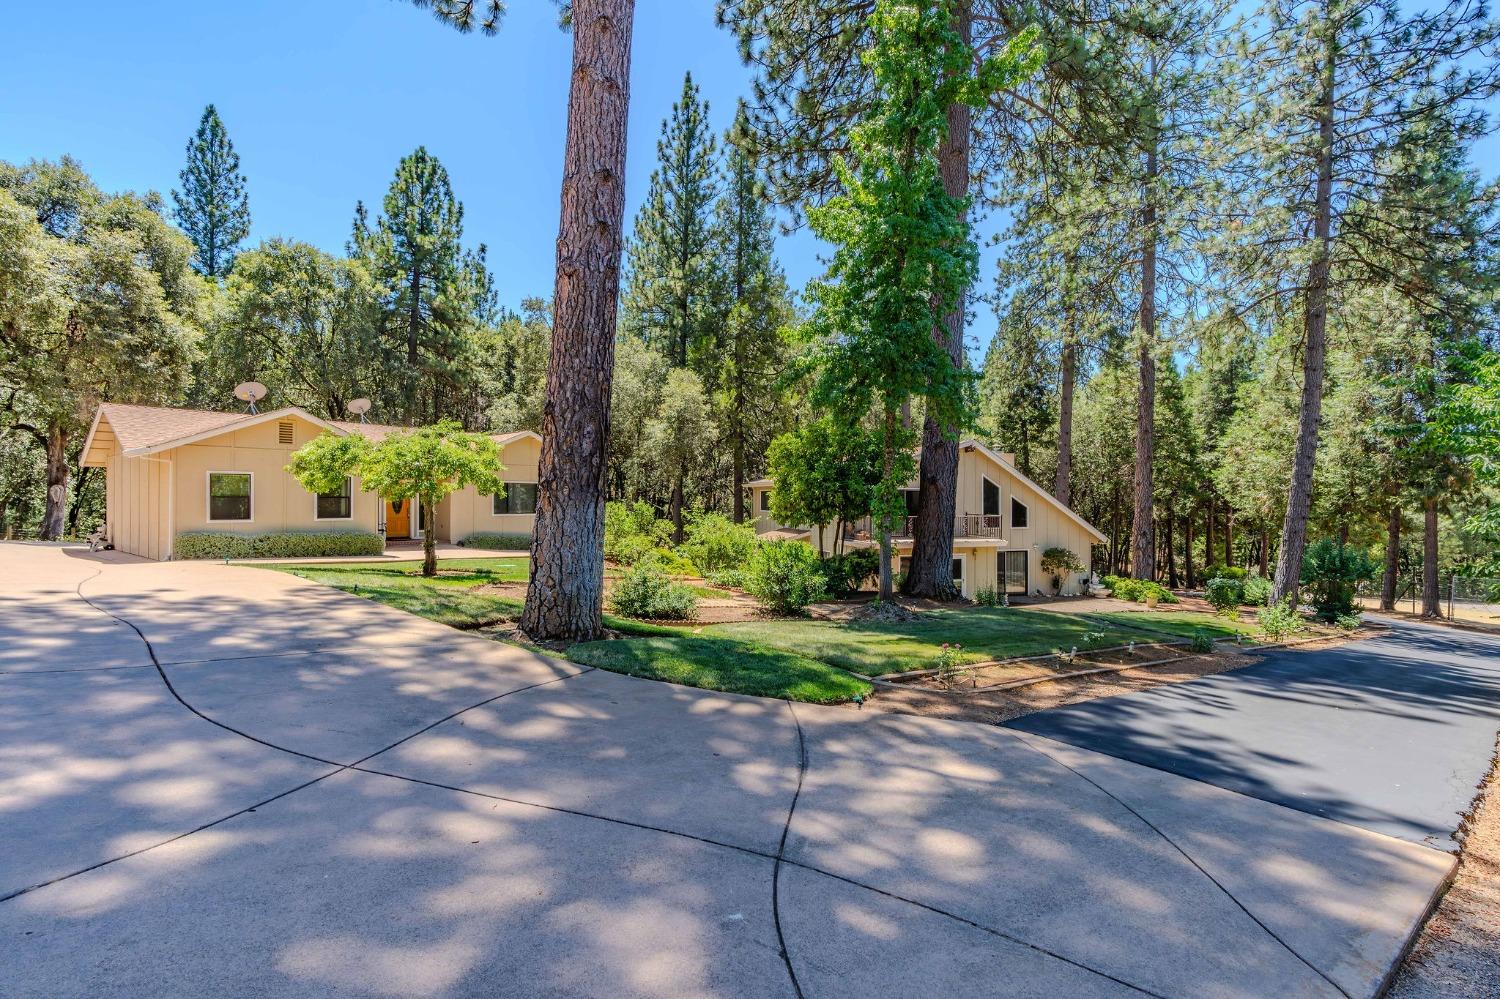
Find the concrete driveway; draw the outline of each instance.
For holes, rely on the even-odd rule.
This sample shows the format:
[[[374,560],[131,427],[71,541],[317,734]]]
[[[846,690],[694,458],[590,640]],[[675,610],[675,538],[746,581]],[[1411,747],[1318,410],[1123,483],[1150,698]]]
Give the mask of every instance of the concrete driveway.
[[[1446,628],[1394,622],[1385,636],[1318,651],[1272,653],[1249,668],[1133,694],[1038,712],[1010,722],[1012,727],[1400,838],[1451,850],[1453,833],[1488,769],[1500,723],[1500,638]]]
[[[715,694],[598,672],[462,634],[277,572],[200,563],[152,564],[51,546],[0,544],[0,915],[4,996],[657,996],[1366,996],[1376,991],[1454,863],[1444,852],[1037,736],[997,728]]]

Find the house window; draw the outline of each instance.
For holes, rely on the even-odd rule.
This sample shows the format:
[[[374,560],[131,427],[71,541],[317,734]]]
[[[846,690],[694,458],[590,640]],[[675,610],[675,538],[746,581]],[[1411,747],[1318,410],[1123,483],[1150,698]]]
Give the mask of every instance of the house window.
[[[984,477],[982,481],[983,495],[982,499],[983,505],[982,511],[985,517],[999,517],[1001,512],[1001,493],[999,485]]]
[[[208,521],[252,521],[252,511],[253,477],[251,473],[233,472],[209,472],[208,477]]]
[[[1011,505],[1011,524],[1013,528],[1024,528],[1028,527],[1028,508],[1013,497]]]
[[[771,508],[771,490],[768,489],[760,493],[760,510],[763,512],[769,512]]]
[[[908,516],[917,516],[920,496],[919,490],[913,489],[903,489],[902,492]]]
[[[958,557],[952,559],[951,573],[953,581],[962,588],[964,577],[964,565],[965,559]]]
[[[352,479],[346,477],[341,490],[333,493],[318,493],[315,502],[315,518],[320,520],[327,519],[350,519],[352,515]]]
[[[536,483],[506,482],[504,494],[492,496],[492,511],[495,515],[514,514],[535,514],[537,505],[537,491],[538,487]]]

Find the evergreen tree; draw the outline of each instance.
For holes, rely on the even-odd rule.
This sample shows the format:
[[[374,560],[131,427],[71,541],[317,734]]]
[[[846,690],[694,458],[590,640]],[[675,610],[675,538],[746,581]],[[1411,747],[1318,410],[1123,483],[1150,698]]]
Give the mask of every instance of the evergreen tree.
[[[776,381],[786,366],[786,346],[780,331],[792,321],[792,309],[785,279],[774,258],[774,220],[754,161],[746,147],[748,123],[742,104],[729,138],[723,192],[716,207],[713,237],[719,249],[717,268],[722,295],[715,376],[721,424],[728,440],[731,463],[732,510],[736,524],[745,520],[745,483],[752,469],[762,469],[766,449],[779,428],[778,411],[785,409]]]
[[[708,103],[699,98],[699,89],[687,73],[680,98],[663,124],[657,146],[658,162],[627,248],[627,269],[622,316],[625,329],[664,354],[675,367],[692,367],[701,375],[708,376],[714,362],[716,277],[714,235],[714,206],[720,190],[716,138],[708,119]]]
[[[233,266],[238,247],[248,235],[251,222],[244,178],[239,169],[239,159],[216,108],[211,103],[204,110],[198,127],[186,147],[186,165],[179,175],[181,189],[172,192],[177,221],[196,249],[194,265],[201,274],[217,278],[226,275]]]

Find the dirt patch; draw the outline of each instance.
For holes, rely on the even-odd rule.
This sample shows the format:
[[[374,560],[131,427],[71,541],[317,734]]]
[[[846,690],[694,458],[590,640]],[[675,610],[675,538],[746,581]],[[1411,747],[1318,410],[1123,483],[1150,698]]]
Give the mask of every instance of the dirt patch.
[[[869,622],[873,621],[904,622],[919,620],[926,611],[973,606],[968,600],[957,600],[947,603],[923,598],[899,597],[891,601],[880,602],[875,594],[863,593],[846,599],[812,604],[807,609],[807,615],[815,619],[837,622]]]
[[[482,584],[473,588],[471,592],[493,596],[501,597],[524,601],[527,593],[528,584],[519,582],[509,582],[507,583],[492,583]]]
[[[700,599],[697,605],[697,615],[693,623],[709,624],[732,623],[772,619],[777,616],[749,597],[740,598],[722,598]]]
[[[1476,804],[1460,830],[1461,858],[1454,882],[1423,929],[1388,995],[1399,999],[1434,999],[1453,996],[1494,999],[1500,996],[1500,743],[1497,747],[1495,762],[1477,797]]]

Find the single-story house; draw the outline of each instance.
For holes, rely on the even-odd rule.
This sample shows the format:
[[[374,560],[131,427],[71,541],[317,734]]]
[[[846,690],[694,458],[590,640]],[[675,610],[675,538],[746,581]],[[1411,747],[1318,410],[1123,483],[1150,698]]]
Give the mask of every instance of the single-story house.
[[[352,476],[340,493],[311,495],[285,469],[293,452],[322,433],[359,434],[376,439],[407,428],[322,419],[296,406],[255,414],[106,403],[99,406],[82,451],[82,465],[106,469],[106,538],[117,550],[159,560],[172,559],[175,538],[184,531],[222,531],[245,534],[339,530],[381,532],[388,539],[420,538],[430,528],[441,542],[461,542],[474,533],[532,534],[541,437],[530,431],[493,435],[501,450],[506,488],[503,497],[481,496],[470,486],[451,494],[431,512],[412,502],[393,502],[360,490]]]
[[[1042,555],[1052,547],[1072,550],[1085,570],[1063,577],[1061,592],[1074,595],[1092,573],[1091,545],[1106,543],[1105,535],[1018,470],[1013,453],[997,452],[971,438],[960,443],[953,553],[953,574],[964,596],[972,598],[985,586],[1010,596],[1052,591],[1051,575],[1041,568]],[[775,479],[763,478],[749,483],[757,533],[764,538],[799,539],[831,553],[837,544],[844,549],[879,546],[869,519],[842,525],[842,536],[836,539],[837,524],[822,528],[776,523],[770,508]],[[904,571],[910,559],[919,487],[915,479],[905,487],[908,515],[892,537],[898,572]]]

